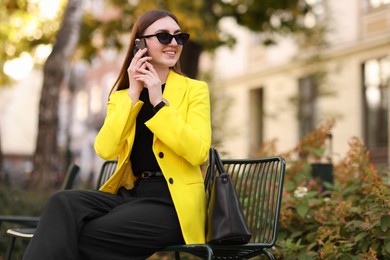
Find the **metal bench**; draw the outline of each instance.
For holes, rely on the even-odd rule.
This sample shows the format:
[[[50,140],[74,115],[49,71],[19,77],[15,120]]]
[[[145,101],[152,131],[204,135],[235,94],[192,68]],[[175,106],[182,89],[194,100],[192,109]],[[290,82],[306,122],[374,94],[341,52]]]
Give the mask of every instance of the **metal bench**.
[[[6,233],[10,238],[10,239],[5,256],[5,260],[9,260],[11,259],[14,246],[16,238],[31,239],[40,218],[36,216],[9,215],[2,215],[0,218],[0,228],[3,222],[8,222],[18,224],[26,227],[20,228],[14,228],[8,229]],[[76,178],[80,170],[79,166],[73,163],[68,167],[63,184],[61,188],[62,190],[71,189],[73,188]]]
[[[226,159],[222,160],[225,169],[231,176],[241,203],[247,223],[252,232],[252,237],[250,243],[243,245],[223,245],[201,244],[177,245],[169,246],[163,249],[164,252],[175,252],[175,258],[180,260],[180,252],[186,252],[205,259],[247,259],[262,254],[266,255],[270,259],[274,259],[273,255],[269,250],[275,245],[277,237],[277,232],[282,196],[285,168],[285,160],[280,157],[268,157],[270,158],[247,159]],[[103,166],[98,181],[97,189],[104,184],[115,170],[115,161],[107,161]],[[207,170],[205,181],[206,194],[210,193],[212,182],[211,184],[209,170]]]

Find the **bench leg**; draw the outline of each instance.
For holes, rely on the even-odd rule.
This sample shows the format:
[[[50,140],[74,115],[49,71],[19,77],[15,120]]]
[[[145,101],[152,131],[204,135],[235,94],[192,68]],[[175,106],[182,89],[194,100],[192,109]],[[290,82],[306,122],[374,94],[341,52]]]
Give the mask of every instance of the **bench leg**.
[[[203,250],[204,248],[206,253],[206,258],[204,259],[211,260],[213,259],[213,253],[212,249],[208,246],[202,246]],[[175,260],[179,260],[181,259],[180,256],[180,251],[175,251]],[[188,250],[187,252],[189,252]]]
[[[263,251],[265,255],[266,255],[268,259],[272,260],[276,260],[275,259],[272,253],[270,252],[266,249],[263,250]]]
[[[210,247],[206,247],[207,256],[207,260],[212,260],[213,256],[213,252]]]
[[[14,236],[10,237],[10,239],[7,249],[5,257],[5,260],[11,260],[13,250],[16,238],[17,237],[12,237]]]
[[[180,252],[179,251],[175,251],[175,260],[180,260]]]

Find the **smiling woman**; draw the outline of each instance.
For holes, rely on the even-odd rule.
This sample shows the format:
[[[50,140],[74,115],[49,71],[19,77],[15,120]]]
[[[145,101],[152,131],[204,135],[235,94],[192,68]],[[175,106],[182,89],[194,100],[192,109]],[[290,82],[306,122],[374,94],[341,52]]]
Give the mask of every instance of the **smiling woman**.
[[[117,168],[112,177],[103,184],[99,191],[69,191],[57,193],[51,197],[42,215],[40,222],[24,256],[24,260],[73,259],[92,259],[96,260],[117,259],[145,259],[166,246],[176,244],[197,244],[205,242],[206,199],[201,165],[207,160],[211,141],[210,103],[208,87],[205,82],[192,79],[181,74],[179,60],[184,45],[189,38],[189,34],[182,32],[177,19],[173,14],[164,10],[152,10],[139,17],[132,30],[128,51],[117,79],[111,90],[107,106],[107,113],[104,123],[95,140],[94,147],[97,154],[105,160],[118,159]],[[146,42],[141,47],[141,38]]]

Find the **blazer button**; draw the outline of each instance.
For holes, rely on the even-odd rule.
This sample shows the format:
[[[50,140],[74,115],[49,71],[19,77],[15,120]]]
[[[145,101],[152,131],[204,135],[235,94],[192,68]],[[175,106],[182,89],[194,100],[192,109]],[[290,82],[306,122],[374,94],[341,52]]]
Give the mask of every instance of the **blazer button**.
[[[169,183],[172,184],[174,183],[174,180],[171,178],[169,178]]]
[[[163,158],[164,157],[164,153],[163,152],[159,152],[159,158]]]

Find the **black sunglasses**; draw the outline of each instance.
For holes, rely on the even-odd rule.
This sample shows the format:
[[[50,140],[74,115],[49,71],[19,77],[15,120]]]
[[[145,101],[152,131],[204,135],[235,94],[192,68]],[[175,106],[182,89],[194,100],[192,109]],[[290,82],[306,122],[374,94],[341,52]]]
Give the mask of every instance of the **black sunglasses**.
[[[181,33],[173,35],[166,32],[162,32],[151,35],[145,35],[138,38],[147,38],[156,36],[158,40],[160,43],[165,45],[170,44],[173,38],[175,38],[176,42],[180,45],[184,45],[188,40],[190,36],[188,33]]]

